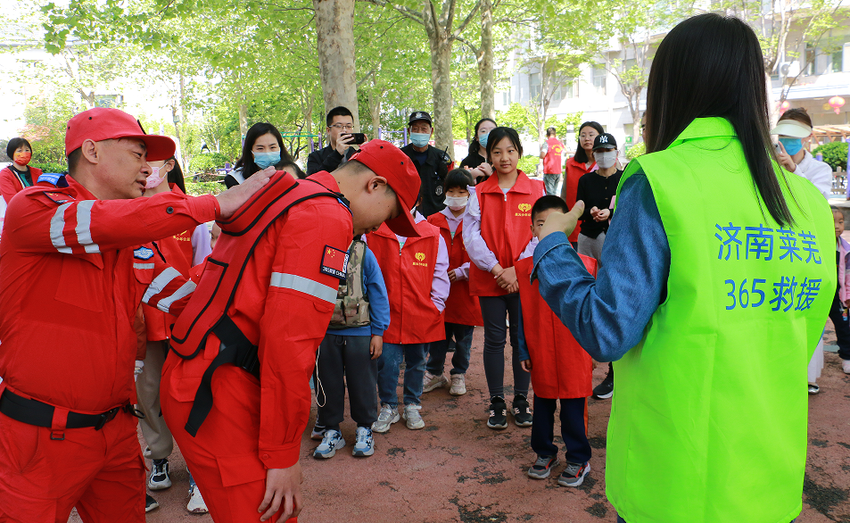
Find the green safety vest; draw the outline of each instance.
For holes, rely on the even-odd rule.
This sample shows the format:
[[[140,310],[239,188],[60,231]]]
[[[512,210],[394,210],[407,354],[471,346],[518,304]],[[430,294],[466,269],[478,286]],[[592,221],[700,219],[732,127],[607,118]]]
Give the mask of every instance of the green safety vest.
[[[742,148],[731,124],[723,118],[696,118],[666,150],[646,155],[630,162],[617,192],[632,173],[643,172],[649,181],[668,240],[671,256],[666,299],[653,314],[640,342],[615,364],[615,388],[607,441],[606,483],[608,499],[627,523],[788,523],[801,512],[807,441],[807,365],[821,335],[836,288],[834,223],[827,203],[811,182],[787,172],[778,178],[795,223],[782,229],[770,216],[753,185]]]

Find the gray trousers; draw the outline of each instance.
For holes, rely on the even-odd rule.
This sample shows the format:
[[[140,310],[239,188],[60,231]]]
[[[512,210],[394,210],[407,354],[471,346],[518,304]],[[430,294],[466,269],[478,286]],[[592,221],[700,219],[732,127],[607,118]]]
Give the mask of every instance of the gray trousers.
[[[348,389],[351,416],[358,426],[370,427],[377,419],[378,404],[377,389],[378,360],[372,360],[369,351],[371,336],[340,336],[328,333],[320,345],[315,375],[316,397],[318,408],[317,425],[337,430],[344,417],[344,405],[346,384]]]
[[[603,231],[595,239],[580,233],[578,237],[578,242],[577,253],[588,256],[593,258],[600,262],[598,265],[601,266],[601,254],[606,235]]]
[[[136,382],[138,408],[146,417],[139,420],[144,438],[151,451],[151,459],[163,459],[168,457],[173,449],[173,440],[172,435],[163,418],[160,403],[160,386],[162,370],[166,355],[166,341],[147,341],[145,365]]]
[[[554,174],[544,173],[544,182],[545,190],[547,195],[559,195],[558,190],[558,184],[560,180],[561,174]]]

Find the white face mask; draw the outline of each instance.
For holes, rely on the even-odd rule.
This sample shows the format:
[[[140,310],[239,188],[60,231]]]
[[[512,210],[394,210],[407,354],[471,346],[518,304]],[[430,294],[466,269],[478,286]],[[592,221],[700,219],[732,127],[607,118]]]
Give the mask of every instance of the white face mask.
[[[164,166],[164,165],[157,168],[151,167],[153,173],[146,178],[146,182],[145,189],[153,189],[157,187],[164,181],[166,176],[160,176],[160,172],[161,172]]]
[[[617,157],[617,150],[612,150],[603,152],[599,150],[594,152],[594,157],[598,166],[603,169],[607,169],[612,167],[615,165]]]
[[[468,197],[448,197],[448,195],[445,199],[445,203],[451,210],[456,211],[466,208],[468,201]]]

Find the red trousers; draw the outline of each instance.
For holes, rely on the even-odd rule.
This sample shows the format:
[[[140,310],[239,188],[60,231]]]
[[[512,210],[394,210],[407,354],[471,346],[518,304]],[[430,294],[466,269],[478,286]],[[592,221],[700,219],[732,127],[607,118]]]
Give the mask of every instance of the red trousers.
[[[20,423],[0,413],[0,522],[33,523],[66,523],[74,506],[85,523],[145,523],[145,468],[136,431],[137,419],[123,410],[99,431],[89,428],[64,429],[64,440],[51,440],[51,429]]]
[[[245,371],[230,365],[224,365],[217,370],[212,383],[214,400],[212,409],[194,438],[184,429],[201,377],[172,379],[175,367],[182,364],[185,368],[177,370],[179,375],[188,366],[195,366],[202,361],[202,357],[183,363],[170,353],[163,370],[160,393],[160,399],[163,415],[203,496],[213,520],[217,523],[258,523],[261,515],[258,510],[265,494],[266,470],[258,455],[260,388],[256,379]],[[279,514],[267,521],[275,522]]]

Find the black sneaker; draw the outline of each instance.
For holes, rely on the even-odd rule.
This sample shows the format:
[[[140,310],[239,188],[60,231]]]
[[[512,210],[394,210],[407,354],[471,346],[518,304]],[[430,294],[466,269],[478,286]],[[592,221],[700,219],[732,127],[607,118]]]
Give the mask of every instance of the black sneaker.
[[[521,394],[517,394],[514,399],[512,405],[512,409],[516,426],[529,427],[532,425],[532,411],[526,397]]]
[[[491,400],[489,408],[490,414],[487,424],[488,427],[492,429],[507,429],[507,406],[504,398],[495,395]]]
[[[609,365],[609,369],[608,373],[603,381],[593,389],[593,398],[598,399],[607,399],[612,397],[614,388],[614,379],[613,368]]]
[[[149,512],[158,508],[159,508],[159,504],[158,503],[153,497],[148,494],[146,494],[145,513]]]
[[[538,455],[537,459],[527,472],[528,476],[534,479],[545,479],[549,477],[552,469],[559,464],[558,456],[546,456]]]
[[[567,487],[579,487],[583,482],[585,477],[590,471],[589,461],[583,464],[577,463],[572,463],[568,462],[566,467],[558,479],[558,484]]]

